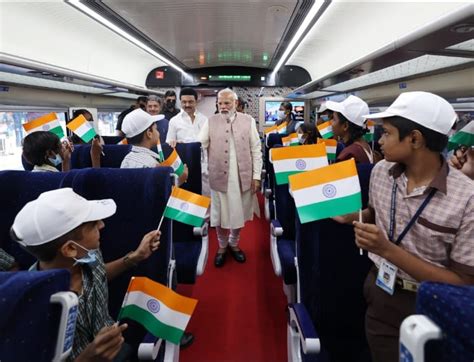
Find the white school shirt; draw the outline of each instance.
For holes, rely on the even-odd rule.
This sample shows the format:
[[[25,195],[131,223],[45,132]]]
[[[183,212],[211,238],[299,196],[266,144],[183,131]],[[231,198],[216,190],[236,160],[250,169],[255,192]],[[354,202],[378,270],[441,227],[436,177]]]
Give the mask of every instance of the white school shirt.
[[[197,111],[195,113],[195,118],[193,123],[188,114],[183,110],[175,116],[170,119],[166,142],[175,141],[185,143],[198,142],[198,136],[203,125],[207,122],[207,117]]]

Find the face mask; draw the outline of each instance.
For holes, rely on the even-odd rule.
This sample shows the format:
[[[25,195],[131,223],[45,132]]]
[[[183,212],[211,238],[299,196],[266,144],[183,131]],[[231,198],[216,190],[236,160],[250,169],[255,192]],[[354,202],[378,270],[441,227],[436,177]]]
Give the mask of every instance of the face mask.
[[[48,158],[48,160],[52,165],[56,167],[57,166],[61,164],[62,162],[62,158],[58,153],[57,155],[56,153],[55,158]]]
[[[321,119],[325,122],[329,121],[329,116],[327,115],[321,115]]]
[[[277,113],[277,116],[279,120],[282,120],[286,118],[286,115],[284,111],[280,111],[280,109]]]
[[[87,255],[81,258],[73,258],[75,261],[74,265],[81,264],[85,264],[92,265],[96,263],[97,261],[97,256],[96,249],[94,249],[90,250],[85,248],[77,243],[73,241],[74,243],[75,244],[84,250],[87,251]]]

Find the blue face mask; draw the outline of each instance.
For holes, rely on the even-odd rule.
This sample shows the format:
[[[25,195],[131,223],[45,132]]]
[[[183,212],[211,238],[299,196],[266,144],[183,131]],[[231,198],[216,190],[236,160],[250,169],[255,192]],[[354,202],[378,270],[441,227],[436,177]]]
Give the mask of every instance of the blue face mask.
[[[321,119],[325,122],[329,121],[329,116],[327,115],[321,115]]]
[[[48,158],[48,160],[52,165],[56,167],[57,166],[61,164],[63,160],[62,161],[62,157],[58,154],[56,154],[55,158]]]
[[[75,261],[74,265],[81,264],[85,265],[83,264],[93,265],[97,263],[97,256],[96,249],[94,249],[90,250],[85,248],[77,243],[73,241],[74,243],[75,244],[84,250],[87,251],[87,255],[81,258],[74,258]]]

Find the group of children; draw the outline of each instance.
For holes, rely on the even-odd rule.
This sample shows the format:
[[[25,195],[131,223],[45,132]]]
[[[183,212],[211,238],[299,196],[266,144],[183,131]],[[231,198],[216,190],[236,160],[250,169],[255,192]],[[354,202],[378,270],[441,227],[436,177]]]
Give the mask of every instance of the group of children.
[[[456,114],[450,104],[439,96],[424,92],[408,92],[400,95],[385,112],[370,115],[370,119],[382,119],[383,134],[379,142],[385,158],[374,166],[370,183],[369,206],[362,212],[362,223],[356,214],[336,217],[337,222],[354,224],[357,246],[367,251],[374,265],[365,282],[364,293],[368,306],[366,317],[366,333],[374,361],[396,361],[398,357],[398,338],[400,324],[405,317],[414,312],[417,288],[420,282],[433,281],[462,285],[474,285],[474,181],[459,171],[465,168],[473,158],[471,147],[454,155],[450,165],[441,154],[447,144],[448,134],[456,120]],[[127,326],[114,324],[107,311],[107,282],[125,270],[145,260],[158,248],[160,232],[152,231],[145,235],[137,249],[114,261],[104,264],[100,251],[99,236],[104,224],[102,220],[114,214],[116,207],[113,200],[88,201],[67,188],[47,192],[23,207],[16,217],[11,230],[11,237],[39,260],[30,270],[67,269],[71,272],[71,289],[79,295],[79,315],[71,359],[88,360],[97,357],[112,359],[124,351],[123,331]],[[357,162],[374,163],[374,156],[370,147],[363,139],[366,118],[369,113],[367,104],[357,97],[349,96],[343,103],[327,102],[326,106],[331,113],[334,134],[347,145],[337,159],[355,158]],[[132,149],[123,161],[121,167],[155,167],[159,165],[159,155],[152,150],[160,136],[153,118],[143,110],[137,109],[124,116],[122,128]],[[24,139],[24,157],[35,165],[35,171],[51,171],[62,159],[63,171],[67,169],[71,149],[68,144],[62,145],[57,137],[46,132],[35,132]],[[314,142],[315,128],[305,124],[297,128],[303,142]],[[185,182],[188,176],[186,171],[180,178],[180,182]],[[41,144],[42,148],[32,146]]]

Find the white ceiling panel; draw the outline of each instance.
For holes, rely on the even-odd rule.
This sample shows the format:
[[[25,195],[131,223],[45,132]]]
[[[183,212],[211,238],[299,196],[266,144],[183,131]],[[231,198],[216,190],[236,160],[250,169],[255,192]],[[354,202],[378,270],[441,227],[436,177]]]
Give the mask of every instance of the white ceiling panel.
[[[140,87],[144,86],[147,74],[153,68],[165,65],[159,60],[72,7],[61,1],[16,1],[1,3],[0,19],[1,51],[6,53],[49,64],[102,77]]]
[[[204,1],[176,0],[134,1],[104,0],[106,5],[128,22],[190,68],[231,65],[242,66],[267,67],[283,35],[294,10],[297,4],[297,0],[266,0],[258,1],[210,0]]]
[[[325,88],[328,91],[343,92],[377,84],[397,79],[407,78],[412,76],[459,65],[471,62],[473,62],[474,60],[470,58],[464,58],[445,56],[426,55],[377,71]],[[474,69],[473,71],[473,82],[474,80]]]
[[[331,95],[334,92],[319,91],[315,91],[304,95],[298,96],[298,98],[305,99],[312,99],[324,97]]]
[[[426,2],[362,1],[333,1],[329,7],[299,46],[291,58],[287,61],[287,65],[294,65],[303,67],[309,72],[313,80],[325,77],[351,63],[380,49],[451,12],[465,6],[468,2]]]

